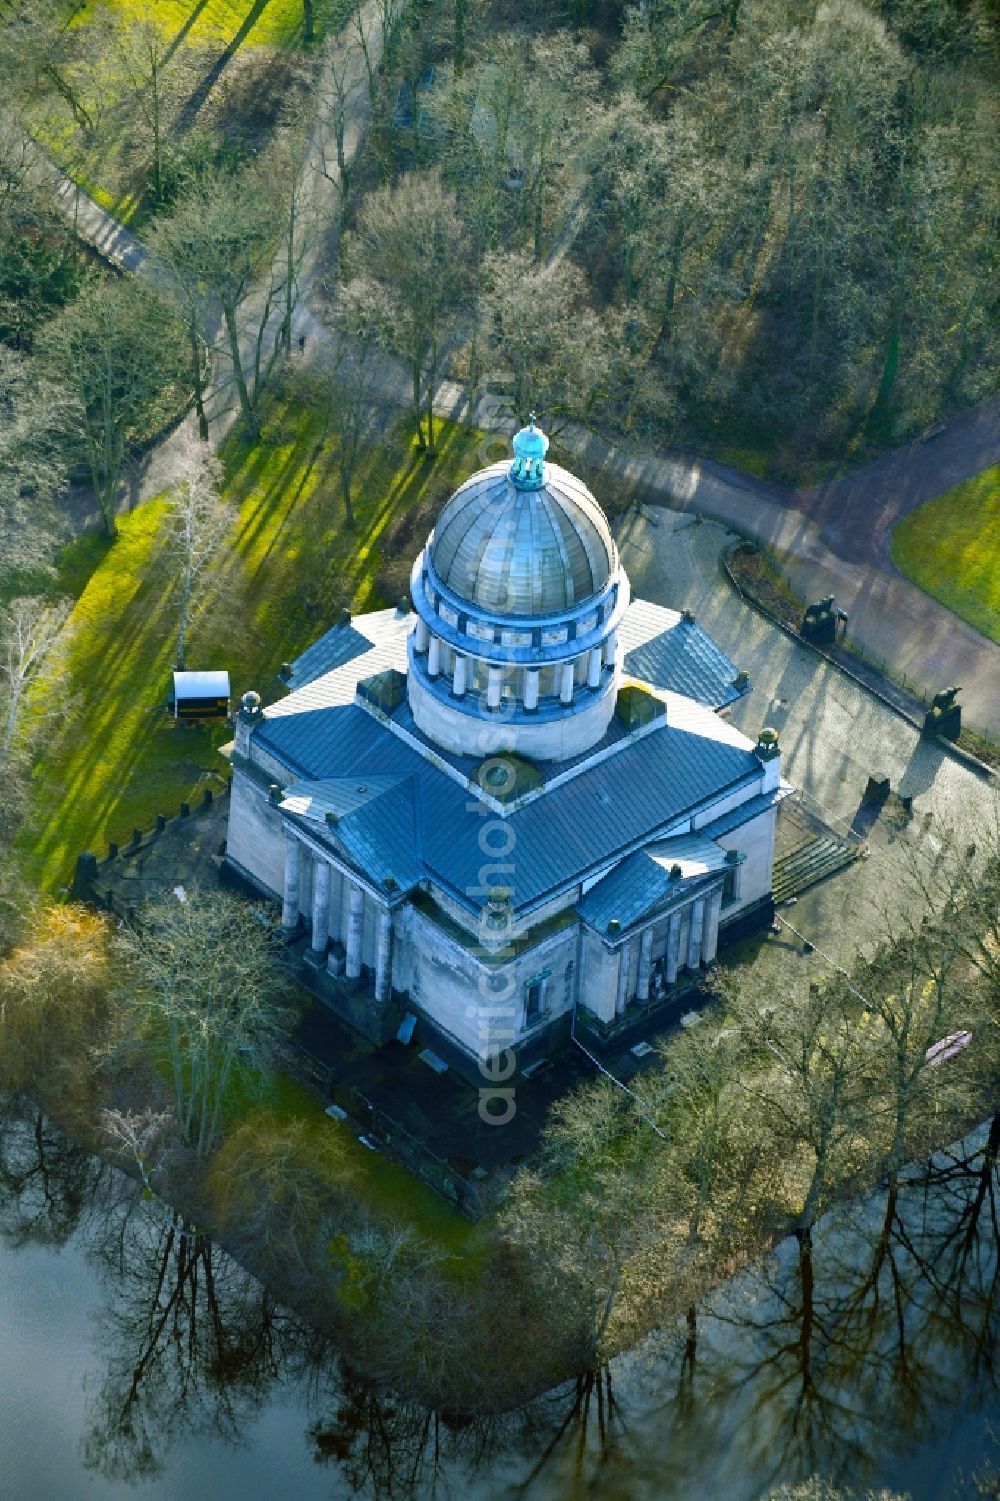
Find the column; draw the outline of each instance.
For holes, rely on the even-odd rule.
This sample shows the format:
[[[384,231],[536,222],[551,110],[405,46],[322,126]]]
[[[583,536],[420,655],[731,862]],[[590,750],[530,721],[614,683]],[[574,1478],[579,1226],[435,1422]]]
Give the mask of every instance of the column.
[[[707,898],[705,919],[702,937],[701,954],[702,961],[707,965],[714,961],[717,954],[722,892],[719,888]]]
[[[364,901],[364,891],[352,882],[349,887],[349,901],[345,973],[348,978],[357,979],[361,973]]]
[[[574,686],[574,663],[571,659],[560,666],[560,701],[563,705],[572,703]]]
[[[613,666],[616,660],[617,646],[617,630],[610,633],[606,639],[604,645],[604,660],[606,665]]]
[[[646,927],[641,936],[638,971],[637,994],[637,999],[641,1001],[649,1000],[653,934],[652,927]]]
[[[674,911],[669,919],[666,947],[666,968],[665,978],[667,984],[674,984],[677,979],[679,964],[679,945],[681,918],[679,911]]]
[[[375,1000],[383,1003],[389,999],[391,988],[393,923],[392,914],[388,908],[379,911],[376,961]]]
[[[628,999],[628,981],[631,947],[630,943],[624,942],[619,949],[619,968],[616,1001],[616,1015],[621,1016],[625,1011]]]
[[[539,689],[539,670],[535,668],[527,668],[525,674],[523,705],[526,710],[532,710],[537,709]]]
[[[325,955],[328,944],[330,867],[323,859],[316,859],[314,863],[314,880],[313,887],[311,947],[314,954]]]
[[[592,689],[597,688],[600,684],[602,665],[602,647],[591,648],[588,661],[588,675],[587,679],[588,687]]]
[[[287,932],[297,928],[299,913],[300,868],[301,864],[300,852],[301,847],[297,839],[286,831],[285,864],[282,915],[282,926]]]
[[[700,898],[693,903],[691,910],[691,917],[686,964],[689,969],[698,969],[700,962],[702,933],[704,924],[705,900]]]
[[[503,681],[503,668],[499,666],[488,666],[487,705],[488,709],[496,709],[500,707]]]
[[[415,629],[415,651],[422,654],[428,650],[429,634],[429,630],[426,623],[423,619],[418,617]]]
[[[455,697],[460,698],[464,696],[467,686],[467,675],[468,659],[463,655],[456,653],[454,660],[453,683],[452,691]]]
[[[440,660],[441,644],[440,639],[436,635],[429,638],[427,672],[432,679],[440,674]]]

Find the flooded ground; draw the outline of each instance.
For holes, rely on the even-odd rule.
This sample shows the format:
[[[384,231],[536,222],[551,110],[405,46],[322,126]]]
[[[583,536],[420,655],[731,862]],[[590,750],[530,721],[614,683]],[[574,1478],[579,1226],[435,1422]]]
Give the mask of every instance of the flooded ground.
[[[909,1172],[894,1203],[885,1191],[855,1210],[823,1221],[811,1245],[785,1241],[765,1264],[729,1282],[683,1321],[592,1378],[556,1390],[521,1411],[488,1421],[457,1425],[365,1387],[326,1344],[206,1238],[180,1232],[138,1197],[132,1183],[77,1150],[41,1117],[3,1121],[0,1178],[0,1497],[14,1501],[140,1496],[151,1501],[367,1497],[644,1501],[755,1501],[776,1482],[818,1473],[847,1486],[889,1485],[921,1501],[961,1501],[976,1494],[972,1475],[1000,1462],[1000,1394],[998,1390],[998,1174],[985,1126],[958,1147]]]

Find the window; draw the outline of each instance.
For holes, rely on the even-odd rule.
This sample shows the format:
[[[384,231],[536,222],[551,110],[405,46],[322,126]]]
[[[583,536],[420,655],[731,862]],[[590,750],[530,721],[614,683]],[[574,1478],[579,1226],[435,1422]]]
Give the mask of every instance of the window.
[[[540,976],[526,982],[524,989],[525,1003],[525,1025],[529,1026],[538,1020],[542,1014],[543,1006],[544,979]]]

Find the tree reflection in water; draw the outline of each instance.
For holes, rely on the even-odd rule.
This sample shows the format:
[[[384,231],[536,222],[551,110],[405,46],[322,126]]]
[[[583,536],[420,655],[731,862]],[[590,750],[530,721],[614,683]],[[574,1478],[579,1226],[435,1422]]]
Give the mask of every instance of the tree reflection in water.
[[[42,1112],[0,1097],[0,1234],[6,1243],[15,1247],[31,1243],[63,1246],[92,1212],[105,1171],[103,1164],[56,1129]]]
[[[296,1362],[297,1352],[310,1333],[295,1317],[274,1302],[266,1288],[206,1236],[184,1221],[170,1226],[150,1212],[134,1189],[107,1219],[91,1244],[107,1270],[108,1306],[97,1337],[106,1362],[90,1393],[90,1427],[85,1446],[86,1465],[110,1477],[133,1479],[156,1470],[175,1438],[209,1434],[225,1442],[238,1442],[270,1396],[275,1382]]]
[[[329,1468],[336,1495],[403,1498],[468,1496],[552,1498],[674,1496],[748,1501],[775,1483],[819,1473],[854,1487],[891,1481],[891,1455],[921,1445],[957,1410],[997,1392],[997,1168],[1000,1116],[953,1152],[938,1154],[866,1204],[821,1221],[812,1235],[784,1242],[765,1265],[747,1271],[707,1299],[681,1323],[613,1366],[580,1377],[510,1415],[459,1421],[372,1388],[345,1367],[330,1342],[279,1305],[255,1279],[189,1224],[168,1225],[150,1210],[131,1181],[75,1148],[38,1113],[5,1119],[0,1136],[0,1233],[9,1244],[63,1244],[76,1232],[103,1274],[107,1298],[98,1333],[100,1368],[90,1379],[85,1463],[106,1476],[136,1481],[166,1464],[173,1441],[203,1434],[230,1444],[242,1439],[279,1382],[299,1403],[314,1460]]]

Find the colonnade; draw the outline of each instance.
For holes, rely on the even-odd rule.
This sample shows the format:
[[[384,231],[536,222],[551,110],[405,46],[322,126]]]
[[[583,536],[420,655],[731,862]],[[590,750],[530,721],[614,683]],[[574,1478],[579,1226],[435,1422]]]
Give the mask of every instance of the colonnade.
[[[519,696],[523,709],[530,712],[538,708],[540,693],[540,667],[530,667],[510,669],[498,664],[479,662],[486,667],[486,706],[497,710],[501,705],[504,682],[510,680],[512,671],[518,674]],[[614,666],[617,650],[617,630],[612,630],[602,643],[588,649],[583,655],[586,666],[585,686],[590,690],[600,688],[603,667]],[[434,680],[446,676],[441,639],[432,633],[424,619],[418,618],[415,628],[415,651],[426,656],[426,671],[429,679]],[[472,683],[472,665],[479,660],[473,655],[452,651],[450,668],[452,697],[464,698]],[[554,664],[557,696],[562,705],[572,705],[577,686],[576,670],[580,657],[570,657]]]
[[[359,979],[362,973],[365,926],[365,890],[348,870],[305,848],[300,840],[286,830],[286,842],[282,916],[282,927],[290,933],[298,925],[305,879],[305,863],[311,860],[313,870],[312,895],[309,919],[312,959],[319,963],[326,957],[329,946],[331,876],[334,871],[341,874],[347,886],[347,918],[344,939],[344,973],[348,979]],[[388,1001],[391,989],[393,938],[393,913],[389,907],[379,905],[377,911],[377,928],[375,936],[375,999],[380,1002]],[[327,963],[333,973],[332,954]]]
[[[668,916],[663,959],[663,976],[667,986],[675,983],[681,966],[694,970],[713,961],[717,954],[722,892],[720,887],[684,906],[675,910]],[[630,1000],[629,987],[632,954],[637,943],[638,953],[635,999],[646,1002],[650,996],[653,968],[654,922],[650,922],[636,934],[631,935],[619,948],[619,965],[615,1015],[622,1016]],[[685,950],[681,954],[681,934],[685,914],[688,918]]]

